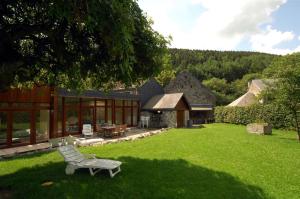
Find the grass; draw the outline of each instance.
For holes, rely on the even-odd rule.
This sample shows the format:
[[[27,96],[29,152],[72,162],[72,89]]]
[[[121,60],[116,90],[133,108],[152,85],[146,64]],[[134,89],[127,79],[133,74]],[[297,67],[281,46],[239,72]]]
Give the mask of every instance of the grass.
[[[300,145],[297,141],[295,132],[291,132],[275,130],[272,136],[262,136],[247,134],[244,126],[224,124],[211,124],[199,129],[173,129],[166,133],[131,142],[127,142],[96,147],[88,147],[79,149],[84,153],[95,153],[97,157],[117,159],[123,162],[122,172],[112,179],[108,178],[108,173],[104,172],[91,177],[86,169],[78,171],[72,176],[66,176],[64,172],[65,164],[57,152],[41,153],[17,158],[0,162],[0,189],[11,190],[15,198],[107,198],[203,198],[207,199],[240,198],[246,199],[250,198],[265,199],[293,199],[300,198]],[[47,187],[40,186],[44,181],[53,181],[54,185]]]

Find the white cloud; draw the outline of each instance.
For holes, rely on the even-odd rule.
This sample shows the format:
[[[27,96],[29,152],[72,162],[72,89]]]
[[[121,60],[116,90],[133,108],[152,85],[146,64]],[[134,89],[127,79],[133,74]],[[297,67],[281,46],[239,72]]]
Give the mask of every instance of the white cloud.
[[[277,48],[276,46],[284,42],[291,41],[295,38],[295,36],[293,32],[285,31],[287,32],[282,32],[278,30],[274,29],[270,26],[267,26],[266,30],[254,35],[252,35],[250,40],[252,47],[254,50],[276,54],[288,54],[299,50],[300,46],[295,49],[291,49]]]
[[[182,48],[201,49],[234,50],[240,44],[242,40],[251,38],[252,50],[285,54],[289,49],[277,49],[276,45],[285,41],[289,41],[294,38],[293,32],[284,32],[274,29],[269,26],[266,30],[260,28],[262,24],[267,24],[272,22],[271,14],[288,0],[228,0],[224,1],[218,0],[140,0],[139,3],[142,9],[153,19],[154,23],[153,28],[166,36],[171,35],[173,38],[172,47]],[[204,11],[200,10],[196,20],[192,22],[189,29],[180,22],[174,20],[174,15],[181,17],[188,17],[189,8],[194,5],[203,7]]]

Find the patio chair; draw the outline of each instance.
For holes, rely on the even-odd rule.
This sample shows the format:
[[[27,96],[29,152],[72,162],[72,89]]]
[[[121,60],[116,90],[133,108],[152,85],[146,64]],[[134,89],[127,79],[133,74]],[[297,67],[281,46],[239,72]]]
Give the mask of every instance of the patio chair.
[[[113,130],[111,137],[112,135],[112,138],[121,136],[120,131],[120,125],[116,125],[116,126],[114,130],[114,132]]]
[[[67,162],[67,165],[65,171],[66,175],[70,175],[74,174],[75,170],[81,168],[88,168],[90,172],[91,176],[93,176],[97,173],[102,170],[108,170],[111,178],[112,178],[118,173],[121,171],[120,166],[123,162],[113,160],[105,159],[100,159],[96,158],[94,154],[87,154],[85,155],[80,153],[74,146],[70,145],[65,145],[67,146],[62,146],[58,148],[59,153],[64,157],[65,162]]]
[[[120,131],[120,136],[125,136],[126,130],[127,128],[127,124],[122,124],[124,125],[120,125],[120,130],[119,133]]]
[[[92,137],[93,136],[93,132],[92,125],[90,124],[83,124],[82,133],[84,136],[85,137]]]

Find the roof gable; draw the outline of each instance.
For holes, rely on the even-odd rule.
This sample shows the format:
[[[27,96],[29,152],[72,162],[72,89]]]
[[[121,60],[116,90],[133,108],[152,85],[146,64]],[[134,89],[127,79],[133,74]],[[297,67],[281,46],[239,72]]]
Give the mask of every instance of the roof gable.
[[[180,101],[181,100],[185,100],[187,106],[189,105],[184,97],[183,93],[172,93],[170,94],[165,94],[153,96],[143,107],[142,109],[147,110],[165,110],[176,109],[176,107]]]

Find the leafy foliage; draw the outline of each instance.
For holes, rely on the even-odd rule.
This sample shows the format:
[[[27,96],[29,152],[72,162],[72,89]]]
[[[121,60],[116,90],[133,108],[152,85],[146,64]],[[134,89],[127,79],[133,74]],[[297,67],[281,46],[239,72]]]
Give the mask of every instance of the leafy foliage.
[[[266,122],[270,124],[275,128],[286,129],[295,129],[295,126],[293,122],[293,116],[284,106],[276,104],[268,104],[266,105],[254,105],[247,107],[226,107],[222,106],[216,107],[214,113],[216,122],[221,123],[243,124],[244,125],[251,123],[258,122]]]
[[[214,92],[217,97],[217,105],[224,105],[229,103],[246,92],[248,83],[251,79],[261,78],[261,72],[271,64],[274,58],[279,56],[269,54],[252,52],[214,51],[191,50],[183,49],[170,49],[169,51],[171,55],[171,64],[173,69],[177,72],[184,70],[191,72],[193,74],[209,88]]]
[[[81,88],[87,86],[95,88],[100,88],[111,82],[120,81],[128,85],[141,79],[147,78],[158,73],[163,62],[163,55],[165,55],[167,40],[151,28],[151,23],[142,12],[135,0],[128,0],[109,1],[103,0],[67,0],[63,1],[53,0],[41,0],[37,1],[25,0],[2,0],[0,7],[0,81],[1,89],[14,85],[35,84],[47,84],[71,88]]]
[[[164,57],[164,61],[163,66],[161,72],[157,75],[155,79],[163,86],[167,85],[170,81],[171,79],[175,78],[175,73],[177,72],[173,69],[172,68],[170,64],[170,55],[168,54]]]
[[[294,125],[298,133],[299,140],[300,142],[300,53],[290,54],[279,59],[271,65],[272,66],[264,71],[267,77],[276,79],[275,86],[270,88],[265,94],[268,98],[271,103],[279,104],[285,107],[286,110],[292,114],[293,118]],[[272,98],[268,97],[272,94]]]
[[[171,55],[171,62],[172,66],[176,71],[187,70],[193,72],[196,77],[200,80],[206,80],[215,77],[215,78],[224,79],[228,82],[231,82],[241,78],[245,75],[250,73],[254,73],[261,72],[267,67],[271,64],[276,55],[266,54],[264,53],[235,51],[210,51],[179,49],[170,49],[169,51]]]

